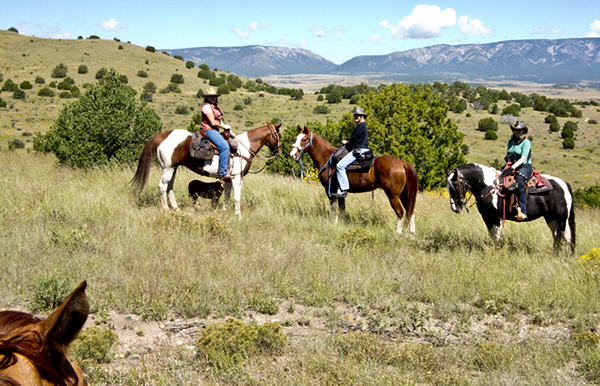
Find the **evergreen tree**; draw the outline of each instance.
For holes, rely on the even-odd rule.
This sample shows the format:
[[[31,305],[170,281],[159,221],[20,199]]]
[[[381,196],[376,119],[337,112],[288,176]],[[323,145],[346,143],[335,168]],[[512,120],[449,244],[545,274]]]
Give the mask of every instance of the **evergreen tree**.
[[[135,97],[135,90],[122,82],[115,70],[111,70],[104,75],[102,84],[92,85],[76,102],[66,105],[60,113],[54,127],[45,134],[38,134],[34,139],[34,150],[54,153],[59,162],[68,166],[84,168],[136,162],[146,142],[161,129],[162,125],[157,114],[144,103],[138,103]]]

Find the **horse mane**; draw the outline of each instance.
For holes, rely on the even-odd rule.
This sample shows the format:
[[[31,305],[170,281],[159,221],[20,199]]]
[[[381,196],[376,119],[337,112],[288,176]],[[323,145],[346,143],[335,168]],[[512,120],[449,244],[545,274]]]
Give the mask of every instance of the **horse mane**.
[[[40,334],[33,328],[26,328],[42,321],[41,320],[29,314],[15,311],[4,311],[0,313],[0,356],[4,356],[0,361],[0,372],[5,369],[15,364],[17,360],[15,352],[27,358],[36,368],[42,378],[56,385],[67,386],[66,377],[57,370],[58,366],[51,361],[56,356],[52,354],[52,349],[46,343]],[[0,375],[0,384],[14,386],[20,385],[18,382],[6,376]]]

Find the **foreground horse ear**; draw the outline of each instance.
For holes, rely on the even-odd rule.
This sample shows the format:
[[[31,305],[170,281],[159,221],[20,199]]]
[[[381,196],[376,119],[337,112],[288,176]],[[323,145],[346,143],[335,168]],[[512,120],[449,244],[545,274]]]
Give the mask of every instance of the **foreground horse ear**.
[[[85,292],[87,284],[85,281],[80,284],[54,312],[40,323],[41,333],[47,342],[59,352],[65,353],[68,345],[73,341],[86,322],[89,312],[89,305],[87,296]]]
[[[309,133],[309,129],[305,126],[304,125],[303,133],[308,134]]]
[[[302,133],[303,130],[300,125],[297,126],[299,133]]]

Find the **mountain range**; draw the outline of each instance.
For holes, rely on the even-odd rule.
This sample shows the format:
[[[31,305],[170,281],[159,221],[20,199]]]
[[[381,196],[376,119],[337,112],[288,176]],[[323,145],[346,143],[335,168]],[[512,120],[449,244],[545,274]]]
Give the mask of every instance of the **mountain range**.
[[[600,38],[551,39],[514,40],[483,44],[440,45],[395,52],[385,55],[358,56],[338,65],[308,50],[274,46],[204,47],[162,50],[173,56],[178,55],[198,65],[204,63],[211,67],[248,77],[258,77],[272,75],[314,74],[365,75],[387,77],[398,79],[453,79],[461,78],[500,81],[530,81],[538,83],[547,83],[600,85]]]

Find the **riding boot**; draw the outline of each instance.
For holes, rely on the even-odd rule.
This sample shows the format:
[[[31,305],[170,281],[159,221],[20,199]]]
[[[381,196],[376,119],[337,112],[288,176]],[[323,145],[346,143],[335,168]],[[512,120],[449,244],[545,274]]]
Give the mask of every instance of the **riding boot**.
[[[230,182],[232,180],[231,173],[231,159],[230,157],[228,164],[227,172],[226,173],[223,179],[226,182]]]
[[[523,221],[527,219],[527,215],[523,213],[520,207],[517,207],[517,221]]]

